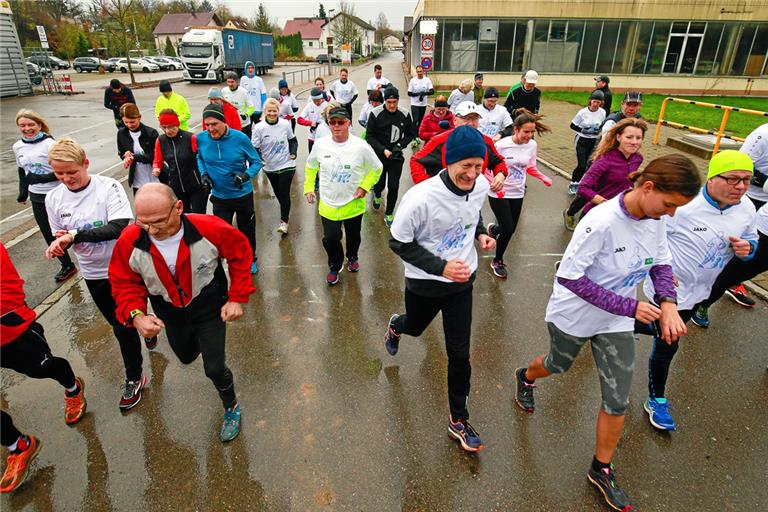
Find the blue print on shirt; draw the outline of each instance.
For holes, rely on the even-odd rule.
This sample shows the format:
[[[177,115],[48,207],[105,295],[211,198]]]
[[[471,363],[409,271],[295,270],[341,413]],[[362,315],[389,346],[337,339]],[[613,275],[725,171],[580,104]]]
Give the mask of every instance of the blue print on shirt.
[[[276,157],[287,153],[288,150],[286,141],[278,141],[273,145],[269,148],[267,156]]]
[[[345,184],[350,182],[352,176],[351,167],[350,165],[345,165],[340,162],[334,162],[334,166],[330,174],[330,183],[341,183]]]
[[[636,246],[632,255],[627,265],[627,268],[630,273],[625,277],[621,284],[613,287],[611,291],[616,291],[625,288],[633,288],[645,280],[648,274],[648,269],[643,267],[643,260],[640,256],[640,247]]]
[[[509,178],[516,182],[519,182],[523,180],[525,175],[525,168],[516,164],[508,163],[507,166],[508,168]]]
[[[464,227],[462,219],[457,219],[453,225],[443,234],[440,245],[436,248],[436,252],[440,254],[451,249],[462,248],[465,244],[467,237],[466,228],[473,226],[470,224]]]
[[[698,264],[699,268],[712,269],[723,268],[730,259],[729,249],[729,243],[725,237],[724,233],[719,232],[717,236],[712,238],[707,244],[707,248],[703,260]]]

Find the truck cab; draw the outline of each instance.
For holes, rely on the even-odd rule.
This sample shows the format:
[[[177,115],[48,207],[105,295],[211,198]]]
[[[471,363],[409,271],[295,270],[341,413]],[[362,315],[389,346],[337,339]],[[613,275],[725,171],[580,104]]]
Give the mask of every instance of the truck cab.
[[[217,30],[193,29],[183,35],[179,50],[179,54],[184,65],[183,78],[192,82],[201,81],[222,82],[224,77],[225,59],[221,31]]]

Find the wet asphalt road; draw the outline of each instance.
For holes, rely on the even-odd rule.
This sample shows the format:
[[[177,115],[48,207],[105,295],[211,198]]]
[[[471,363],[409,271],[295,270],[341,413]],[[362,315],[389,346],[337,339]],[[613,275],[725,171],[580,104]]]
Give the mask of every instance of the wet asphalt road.
[[[124,415],[116,408],[123,372],[117,344],[80,281],[68,289],[40,319],[54,353],[67,358],[86,382],[89,414],[74,428],[64,426],[62,392],[54,381],[37,381],[3,370],[2,404],[22,430],[41,436],[44,444],[25,486],[0,500],[3,510],[45,511],[200,510],[373,510],[377,511],[518,510],[607,510],[585,476],[593,452],[594,424],[600,401],[598,381],[589,350],[583,352],[569,373],[539,382],[536,414],[526,415],[512,403],[513,371],[549,347],[543,318],[556,261],[570,238],[562,229],[560,213],[567,202],[566,181],[557,177],[551,190],[531,179],[520,225],[506,256],[511,276],[501,283],[490,273],[490,255],[482,255],[474,293],[471,412],[473,422],[489,447],[478,455],[465,454],[447,435],[446,362],[439,319],[418,339],[404,337],[398,356],[389,357],[381,344],[389,314],[403,311],[403,267],[387,246],[388,231],[379,212],[366,213],[359,274],[341,273],[341,283],[331,289],[323,282],[326,270],[319,217],[301,198],[302,170],[295,181],[290,235],[277,237],[278,205],[264,176],[256,177],[257,245],[261,271],[254,279],[257,289],[242,320],[228,326],[228,354],[244,416],[241,436],[225,447],[217,439],[222,406],[198,359],[186,368],[178,362],[162,336],[156,351],[144,351],[144,368],[151,382],[140,405]],[[631,410],[615,463],[619,477],[641,510],[678,511],[686,510],[717,511],[764,510],[768,504],[768,434],[765,425],[768,414],[768,308],[764,302],[748,311],[725,299],[710,310],[714,325],[706,332],[692,325],[673,366],[668,392],[680,429],[669,436],[654,432],[642,410],[650,340],[643,336],[638,344]],[[75,125],[97,172],[115,163],[113,125],[97,99],[80,97],[58,106],[45,97],[31,100],[38,109],[86,116]],[[56,264],[39,261],[44,246],[39,233],[9,249],[36,303],[51,292]],[[178,90],[191,100],[193,113],[200,110],[208,86],[181,85]],[[395,55],[382,59],[386,75],[404,90],[399,60]],[[141,108],[148,111],[157,93],[143,89],[136,94]],[[7,139],[9,103],[3,100],[3,151],[16,139]],[[371,74],[370,65],[351,74],[361,89]],[[306,130],[299,127],[300,163],[306,158]],[[7,185],[9,176],[4,162],[2,180]],[[410,185],[406,170],[401,187]],[[494,218],[486,206],[485,222]]]

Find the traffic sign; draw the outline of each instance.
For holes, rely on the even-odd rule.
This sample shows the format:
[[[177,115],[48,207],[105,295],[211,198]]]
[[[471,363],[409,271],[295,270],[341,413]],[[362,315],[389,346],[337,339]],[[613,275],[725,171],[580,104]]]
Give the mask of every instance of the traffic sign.
[[[429,52],[433,50],[434,46],[434,40],[433,36],[429,35],[424,35],[422,36],[421,47],[422,51]]]
[[[44,26],[40,25],[36,26],[39,37],[40,42],[43,49],[47,49],[49,48],[49,44],[47,38],[47,37]]]
[[[433,62],[432,58],[428,57],[424,57],[421,61],[421,66],[423,67],[424,71],[428,71],[432,68],[433,64]]]

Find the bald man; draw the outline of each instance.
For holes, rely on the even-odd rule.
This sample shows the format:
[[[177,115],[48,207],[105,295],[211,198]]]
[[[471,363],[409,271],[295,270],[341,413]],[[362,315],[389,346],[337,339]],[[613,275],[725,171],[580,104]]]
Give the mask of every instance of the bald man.
[[[252,254],[246,237],[231,225],[215,216],[196,214],[183,214],[184,205],[166,184],[152,183],[141,188],[135,197],[136,224],[125,228],[114,249],[109,268],[109,278],[117,307],[117,319],[146,337],[156,336],[165,328],[170,347],[182,363],[190,364],[202,353],[205,375],[214,382],[225,409],[220,438],[223,443],[234,439],[240,431],[240,409],[236,397],[232,373],[226,365],[225,344],[226,322],[235,321],[243,315],[242,305],[255,290],[250,273]],[[227,283],[222,260],[227,260],[231,284]],[[154,315],[147,311],[147,296],[152,304]]]

